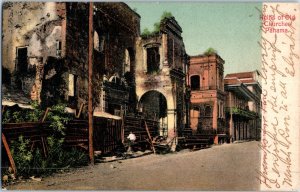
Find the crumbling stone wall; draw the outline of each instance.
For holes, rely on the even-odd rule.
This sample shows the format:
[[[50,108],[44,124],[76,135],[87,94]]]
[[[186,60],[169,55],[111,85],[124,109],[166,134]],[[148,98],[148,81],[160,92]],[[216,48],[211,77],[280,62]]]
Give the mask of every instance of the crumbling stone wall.
[[[136,44],[137,50],[136,54],[137,58],[136,74],[135,74],[137,86],[137,94],[139,99],[149,92],[154,90],[160,92],[166,99],[168,112],[167,116],[168,126],[168,137],[172,138],[184,128],[185,114],[185,102],[184,98],[185,92],[185,72],[187,61],[183,41],[181,35],[182,31],[174,17],[163,20],[161,23],[159,34],[146,38],[139,38]],[[157,50],[157,58],[159,62],[158,68],[146,66],[151,64],[148,59],[154,60],[146,54],[152,54],[153,50]]]
[[[64,48],[65,10],[64,3],[46,2],[5,2],[3,5],[3,20],[2,31],[3,35],[2,40],[2,67],[8,70],[11,77],[10,88],[15,89],[20,89],[29,98],[40,101],[40,95],[42,84],[43,68],[47,61],[48,57],[57,57],[57,42],[61,42],[62,55]],[[22,57],[18,54],[21,47],[23,50]],[[20,66],[21,64],[26,66]]]
[[[140,33],[139,29],[140,17],[124,3],[94,2],[94,21],[93,25],[94,29],[93,74],[93,100],[95,108],[100,106],[101,95],[105,95],[106,103],[110,105],[109,98],[118,98],[111,107],[117,109],[129,105],[132,110],[136,108],[135,83],[134,75],[135,67],[135,42]],[[69,73],[73,74],[77,76],[77,83],[76,104],[78,108],[81,103],[87,103],[88,75],[88,11],[89,3],[67,3],[67,33],[66,38],[67,44],[66,65],[67,63]],[[114,78],[121,79],[121,83],[112,85],[113,81],[109,81]],[[125,71],[125,60],[129,60],[130,66],[130,70]],[[125,90],[129,95],[129,100],[126,93],[113,91],[113,89]],[[110,92],[116,94],[111,96]],[[107,81],[110,83],[103,83]]]

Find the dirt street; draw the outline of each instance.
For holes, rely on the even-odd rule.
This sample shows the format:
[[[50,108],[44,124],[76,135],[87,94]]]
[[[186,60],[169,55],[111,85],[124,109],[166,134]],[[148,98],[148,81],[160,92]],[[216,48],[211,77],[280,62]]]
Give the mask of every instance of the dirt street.
[[[259,153],[258,142],[253,141],[251,142],[218,145],[211,148],[192,152],[186,150],[176,153],[164,155],[149,155],[137,158],[105,163],[99,163],[94,166],[89,166],[66,173],[58,174],[45,178],[41,182],[35,181],[21,183],[7,187],[7,189],[22,190],[118,190],[247,190],[258,191],[259,182],[256,178],[256,169],[259,169]]]

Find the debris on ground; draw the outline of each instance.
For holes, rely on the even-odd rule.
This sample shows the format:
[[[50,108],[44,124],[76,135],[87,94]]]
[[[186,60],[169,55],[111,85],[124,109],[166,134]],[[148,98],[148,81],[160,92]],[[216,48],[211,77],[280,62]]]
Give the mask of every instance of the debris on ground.
[[[34,181],[38,181],[38,182],[42,181],[42,178],[35,178],[35,176],[31,176],[30,179],[32,179]]]
[[[114,169],[115,168],[116,168],[112,163],[110,166],[110,168]]]
[[[48,181],[47,186],[52,186],[56,184],[55,182],[49,182]]]
[[[2,179],[3,181],[3,183],[7,183],[9,179],[8,175],[4,175]]]

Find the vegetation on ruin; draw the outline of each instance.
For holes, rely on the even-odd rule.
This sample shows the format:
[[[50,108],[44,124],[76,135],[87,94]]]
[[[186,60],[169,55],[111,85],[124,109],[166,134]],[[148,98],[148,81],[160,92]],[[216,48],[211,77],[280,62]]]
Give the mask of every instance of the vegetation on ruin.
[[[22,135],[16,141],[12,141],[10,148],[17,168],[17,175],[26,177],[33,176],[42,176],[49,175],[59,170],[86,165],[88,164],[88,159],[87,155],[83,152],[77,149],[73,148],[67,150],[63,148],[63,143],[64,139],[62,138],[59,139],[52,136],[47,138],[47,144],[48,153],[46,159],[41,150],[37,148],[34,150],[29,147],[30,139],[25,139]]]
[[[208,56],[212,55],[217,54],[217,52],[213,47],[212,49],[211,47],[207,49],[204,53],[204,55]]]
[[[42,176],[52,174],[58,170],[81,166],[88,164],[88,157],[86,153],[75,148],[66,149],[63,145],[65,133],[66,125],[72,119],[71,115],[65,112],[66,104],[59,104],[52,106],[46,118],[46,121],[50,122],[51,134],[47,139],[47,157],[45,157],[42,151],[38,148],[32,148],[30,139],[26,139],[21,135],[17,140],[11,141],[10,149],[16,165],[18,175],[27,177],[32,176]],[[2,122],[3,123],[39,122],[44,114],[44,112],[36,101],[32,103],[33,110],[6,110],[3,115]],[[8,169],[4,174],[9,174]]]
[[[163,20],[166,19],[173,17],[172,13],[167,11],[164,11],[162,15],[161,16],[160,21],[153,24],[153,31],[151,31],[147,28],[144,29],[141,35],[142,38],[146,38],[152,36],[153,36],[159,33],[160,29],[160,25]]]

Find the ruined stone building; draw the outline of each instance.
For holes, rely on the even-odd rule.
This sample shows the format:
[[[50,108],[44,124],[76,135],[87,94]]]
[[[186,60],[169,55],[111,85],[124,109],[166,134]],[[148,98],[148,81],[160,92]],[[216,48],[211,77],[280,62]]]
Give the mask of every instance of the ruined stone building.
[[[178,133],[185,128],[185,80],[187,68],[187,57],[182,37],[182,30],[173,16],[169,18],[164,18],[160,23],[160,28],[159,32],[151,36],[141,38],[140,37],[136,43],[137,47],[136,52],[136,73],[135,75],[139,110],[143,112],[147,117],[159,119],[161,123],[161,130],[162,134],[167,134],[169,138],[173,138]]]
[[[187,56],[182,36],[182,29],[173,16],[167,17],[161,20],[158,32],[148,36],[140,36],[140,16],[124,3],[100,2],[94,2],[93,13],[93,73],[92,77],[93,85],[93,104],[95,112],[103,112],[119,116],[123,114],[140,114],[149,119],[155,119],[160,122],[160,134],[173,138],[181,135],[186,127],[190,127],[195,132],[201,133],[211,129],[215,135],[215,144],[229,134],[235,140],[240,139],[255,138],[259,135],[260,123],[260,100],[261,88],[257,80],[258,72],[230,74],[226,76],[224,89],[224,61],[218,54]],[[83,107],[83,118],[87,116],[88,84],[88,55],[89,3],[81,2],[6,2],[3,4],[2,43],[2,105],[18,104],[28,108],[30,101],[38,101],[45,108],[61,102],[67,103],[69,111],[76,112]]]
[[[212,54],[210,55],[204,55],[190,56],[190,64],[187,82],[191,90],[191,95],[190,100],[191,104],[190,109],[190,125],[191,129],[195,132],[202,133],[206,131],[213,130],[217,133],[215,139],[215,143],[219,143],[217,141],[226,136],[227,130],[225,124],[225,97],[223,76],[224,72],[224,60],[217,54]]]
[[[182,30],[174,17],[166,18],[161,21],[159,32],[151,37],[140,37],[140,16],[124,3],[95,2],[93,17],[94,40],[93,63],[93,105],[95,111],[101,111],[116,115],[123,113],[134,113],[138,110],[143,112],[144,117],[160,120],[162,133],[171,137],[175,136],[177,131],[182,130],[186,124],[185,87],[187,67],[187,56],[181,34]],[[3,86],[7,88],[3,91],[6,99],[12,101],[12,91],[16,90],[23,95],[16,97],[14,102],[21,103],[20,97],[24,99],[27,104],[32,100],[36,100],[45,107],[51,106],[59,102],[66,102],[71,112],[77,111],[83,106],[83,115],[86,115],[88,92],[88,26],[89,4],[81,2],[69,2],[65,3],[51,2],[35,3],[18,2],[20,3],[4,3],[3,16],[3,55],[2,59],[3,75]]]
[[[41,101],[42,83],[44,79],[51,79],[56,73],[56,71],[51,70],[44,74],[44,66],[57,65],[59,72],[64,67],[62,58],[65,56],[65,29],[66,25],[65,12],[65,3],[48,3],[44,2],[40,3],[28,3],[24,2],[20,3],[5,2],[3,5],[2,36],[2,78],[3,76],[2,87],[3,103],[7,102],[27,105],[31,99]]]
[[[225,80],[225,90],[228,92],[226,100],[226,121],[230,130],[230,135],[233,140],[259,139],[260,135],[261,123],[261,107],[260,109],[261,95],[262,91],[259,82],[259,75],[260,75],[258,71],[249,72],[235,73],[226,75]]]
[[[41,3],[33,2],[21,2],[17,3],[3,3],[3,40],[2,47],[3,91],[4,99],[18,103],[28,104],[30,100],[36,100],[45,106],[50,106],[61,101],[68,103],[70,108],[74,110],[78,109],[82,104],[86,106],[87,102],[88,76],[88,3],[71,3],[45,2]],[[136,39],[140,33],[140,16],[123,3],[100,3],[94,3],[94,19],[93,84],[94,107],[98,110],[102,110],[113,114],[122,111],[134,111],[136,107],[135,82],[134,72],[136,63],[135,59]],[[19,95],[13,97],[15,91]]]
[[[136,39],[140,33],[140,16],[123,3],[115,3],[99,2],[94,4],[94,21],[93,26],[94,30],[93,75],[93,87],[94,107],[98,110],[107,112],[111,114],[120,115],[120,111],[125,111],[132,112],[136,110],[135,77],[134,74],[136,63],[135,55],[136,53]],[[68,48],[66,54],[66,64],[69,69],[69,90],[73,90],[67,94],[69,99],[75,108],[79,108],[80,103],[85,103],[87,99],[87,80],[88,68],[87,64],[88,52],[88,3],[67,3],[67,32],[66,40]]]

